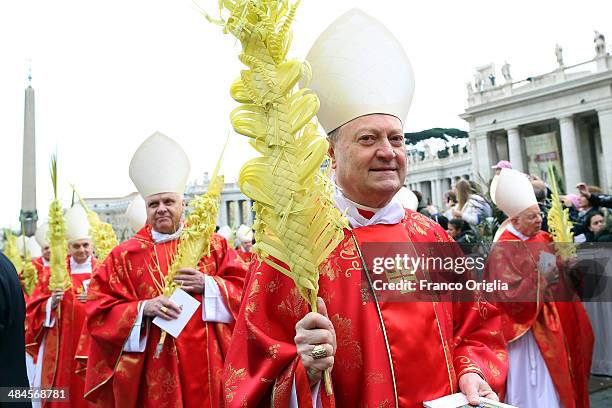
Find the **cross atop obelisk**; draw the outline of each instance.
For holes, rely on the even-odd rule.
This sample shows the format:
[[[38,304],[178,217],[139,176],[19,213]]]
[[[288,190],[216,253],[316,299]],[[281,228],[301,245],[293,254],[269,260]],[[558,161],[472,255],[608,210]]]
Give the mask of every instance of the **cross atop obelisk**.
[[[24,124],[23,146],[22,189],[22,199],[20,215],[20,222],[24,226],[25,236],[31,236],[35,234],[38,217],[36,207],[36,164],[35,141],[35,95],[34,90],[31,85],[32,78],[30,66],[28,74],[28,86],[25,91]]]

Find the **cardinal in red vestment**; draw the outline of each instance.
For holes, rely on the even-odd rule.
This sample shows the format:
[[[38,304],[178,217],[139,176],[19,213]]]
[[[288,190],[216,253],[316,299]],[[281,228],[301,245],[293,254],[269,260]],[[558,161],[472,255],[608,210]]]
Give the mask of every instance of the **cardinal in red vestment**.
[[[114,248],[97,270],[90,286],[90,300],[88,304],[88,328],[90,340],[86,372],[86,398],[101,407],[218,407],[221,403],[221,379],[222,369],[240,304],[245,270],[235,261],[236,255],[222,236],[212,235],[209,255],[202,258],[196,269],[181,268],[174,281],[201,304],[176,339],[167,335],[158,356],[156,351],[162,330],[151,322],[156,316],[169,321],[175,319],[182,313],[180,307],[163,295],[164,280],[177,249],[183,227],[182,218],[184,207],[183,194],[189,171],[188,157],[177,143],[161,133],[155,133],[142,144],[134,155],[130,167],[130,177],[145,200],[148,222],[136,235]]]
[[[133,235],[140,231],[146,224],[146,213],[144,201],[140,195],[136,194],[126,210],[125,214],[131,235]],[[87,361],[89,349],[90,337],[86,321],[85,321],[82,328],[75,356],[77,363],[76,373],[84,379],[87,365]]]
[[[481,397],[496,398],[504,383],[506,372],[506,354],[501,331],[500,317],[496,307],[484,301],[458,303],[379,298],[368,277],[364,248],[373,243],[415,245],[424,243],[436,253],[438,245],[454,246],[448,235],[438,224],[418,213],[404,209],[397,195],[406,178],[406,154],[403,125],[413,90],[412,70],[401,46],[384,26],[359,10],[353,10],[336,21],[320,36],[307,57],[314,73],[310,86],[320,99],[319,121],[328,134],[335,181],[335,204],[346,215],[352,228],[344,230],[344,238],[320,268],[318,313],[312,313],[291,280],[255,257],[249,271],[249,279],[226,364],[223,379],[225,407],[308,407],[312,406],[365,407],[421,407],[423,402],[461,391],[475,404]],[[322,371],[330,369],[333,395],[327,395],[322,384]],[[418,269],[417,276],[423,276],[428,271]]]
[[[509,367],[506,402],[521,407],[550,407],[581,408],[589,406],[588,383],[594,338],[591,326],[584,307],[577,297],[573,299],[568,289],[572,287],[567,274],[558,273],[568,266],[557,257],[549,233],[540,230],[542,220],[531,182],[526,175],[515,170],[503,169],[491,184],[491,196],[499,207],[508,215],[509,221],[504,232],[500,235],[487,263],[487,275],[492,279],[498,278],[509,284],[509,290],[503,293],[497,305],[502,311],[503,334],[509,348]]]
[[[236,232],[236,240],[238,243],[236,250],[237,255],[239,259],[237,261],[241,262],[247,270],[253,257],[252,249],[254,242],[253,235],[253,230],[245,225],[241,225]]]
[[[68,243],[69,255],[67,263],[72,285],[68,290],[50,292],[49,287],[50,271],[49,267],[44,267],[38,283],[27,305],[26,334],[26,350],[34,358],[36,366],[32,386],[44,388],[68,388],[70,407],[85,407],[89,405],[83,397],[84,393],[84,381],[75,374],[76,362],[74,358],[82,326],[85,319],[85,304],[87,300],[87,287],[97,260],[92,256],[92,246],[89,234],[89,226],[85,212],[81,206],[77,204],[66,212],[66,236]],[[43,407],[65,406],[64,402],[49,402],[42,403]]]

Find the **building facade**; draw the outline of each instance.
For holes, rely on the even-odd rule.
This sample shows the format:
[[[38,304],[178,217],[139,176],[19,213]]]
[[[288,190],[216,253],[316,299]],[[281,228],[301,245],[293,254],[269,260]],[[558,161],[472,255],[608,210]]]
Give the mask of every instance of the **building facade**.
[[[469,180],[472,176],[472,156],[469,144],[464,147],[448,148],[448,155],[441,155],[430,151],[426,151],[421,153],[414,151],[408,154],[407,173],[405,184],[410,190],[419,190],[423,195],[424,202],[430,202],[439,209],[444,209],[443,196],[445,192],[451,189],[457,181],[463,178]]]
[[[569,66],[564,64],[561,46],[555,49],[558,67],[553,71],[519,81],[513,81],[507,62],[502,69],[504,83],[496,84],[494,76],[482,74],[491,70],[489,66],[479,68],[474,84],[468,84],[468,107],[460,117],[468,122],[472,155],[472,173],[482,180],[489,180],[494,172],[491,168],[498,160],[509,160],[515,169],[546,179],[548,168],[552,165],[563,181],[565,192],[575,192],[576,183],[583,182],[601,187],[606,191],[612,191],[612,58],[607,52],[603,35],[595,33],[595,56],[592,60]]]

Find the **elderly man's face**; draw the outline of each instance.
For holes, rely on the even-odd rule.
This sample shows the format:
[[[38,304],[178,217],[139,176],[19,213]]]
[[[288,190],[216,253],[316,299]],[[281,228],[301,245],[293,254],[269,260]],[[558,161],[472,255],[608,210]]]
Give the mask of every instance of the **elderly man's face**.
[[[539,232],[541,227],[542,219],[539,207],[537,204],[530,207],[511,219],[513,226],[520,232],[525,235],[529,237],[535,236]]]
[[[403,131],[400,120],[394,116],[382,114],[373,114],[357,118],[342,126],[336,142],[330,146],[330,154],[332,158],[337,182],[342,189],[347,198],[357,203],[374,208],[380,208],[387,204],[402,186],[406,176],[406,154]]]
[[[184,200],[179,194],[173,193],[161,193],[149,196],[145,199],[147,218],[147,222],[155,231],[167,234],[171,234],[177,231],[179,227],[184,208]]]
[[[48,245],[46,245],[42,247],[42,257],[48,262],[50,259],[50,246]]]
[[[92,245],[90,239],[82,239],[80,240],[71,241],[68,246],[69,248],[69,254],[74,260],[77,264],[81,264],[87,261],[87,260],[92,253]]]

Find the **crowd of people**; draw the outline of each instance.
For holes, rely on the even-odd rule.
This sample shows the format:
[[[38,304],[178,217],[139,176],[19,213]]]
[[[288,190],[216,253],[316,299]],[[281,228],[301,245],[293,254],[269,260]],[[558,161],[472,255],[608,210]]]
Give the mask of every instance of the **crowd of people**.
[[[460,179],[452,189],[444,193],[443,197],[444,208],[438,208],[431,204],[431,200],[424,200],[421,191],[412,191],[420,202],[417,211],[434,219],[458,242],[481,242],[492,241],[497,229],[507,218],[492,201],[487,187],[472,180]],[[579,183],[574,191],[561,196],[563,208],[568,210],[573,232],[575,243],[590,242],[612,242],[612,212],[608,209],[612,207],[612,195],[605,194],[600,187]],[[550,208],[551,188],[536,175],[525,175],[530,179],[541,213],[543,231],[548,231],[547,218]],[[511,162],[501,161],[493,167],[498,174],[502,168],[512,169]]]
[[[235,249],[222,234],[212,234],[208,240],[210,251],[198,252],[192,265],[175,264],[177,257],[184,256],[183,238],[202,234],[185,223],[184,191],[191,167],[183,146],[159,132],[149,137],[134,152],[128,174],[145,203],[146,220],[131,237],[96,259],[86,210],[77,203],[64,214],[66,222],[66,280],[57,283],[58,260],[50,256],[48,234],[39,238],[43,256],[34,260],[39,280],[31,296],[24,301],[15,268],[0,261],[0,386],[30,385],[39,389],[68,389],[70,407],[420,407],[423,403],[461,392],[470,406],[501,401],[520,407],[580,408],[590,406],[587,387],[594,341],[589,320],[580,299],[561,302],[543,296],[548,286],[557,284],[560,271],[572,263],[553,250],[551,237],[542,227],[549,194],[543,181],[514,170],[509,163],[500,163],[489,187],[463,179],[445,195],[446,209],[426,205],[410,208],[398,197],[408,175],[404,127],[414,88],[411,66],[401,44],[383,24],[355,8],[330,25],[314,44],[307,58],[313,74],[309,86],[320,100],[319,122],[327,134],[332,176],[333,203],[347,223],[339,226],[338,242],[318,266],[319,275],[315,286],[292,273],[295,263],[279,264],[268,226],[256,221],[258,243],[247,226],[236,232]],[[388,298],[375,288],[367,248],[389,248],[398,243],[417,259],[417,246],[425,245],[431,258],[462,260],[466,258],[455,242],[478,242],[485,239],[516,244],[510,252],[498,249],[491,253],[488,272],[505,279],[509,287],[507,303],[477,290],[474,297],[456,301],[441,299],[410,301],[410,293],[399,292]],[[575,201],[575,231],[592,240],[604,239],[604,214],[596,209],[610,205],[611,198],[581,184],[577,200],[567,195],[566,205]],[[415,265],[412,276],[424,281],[441,276],[453,280],[460,274],[443,275],[438,269]],[[239,31],[265,50],[264,24]],[[300,202],[283,204],[281,217],[300,217]],[[34,406],[64,407],[62,400],[34,399]],[[316,291],[311,309],[305,295],[308,284]],[[246,101],[250,94],[237,86],[231,89]],[[256,86],[276,86],[273,77]],[[259,194],[261,200],[274,201],[274,196]],[[527,297],[518,302],[512,296],[515,292]],[[24,379],[27,359],[31,378]],[[256,13],[244,21],[263,18]],[[269,131],[285,125],[274,122]],[[388,276],[402,272],[398,265]]]

